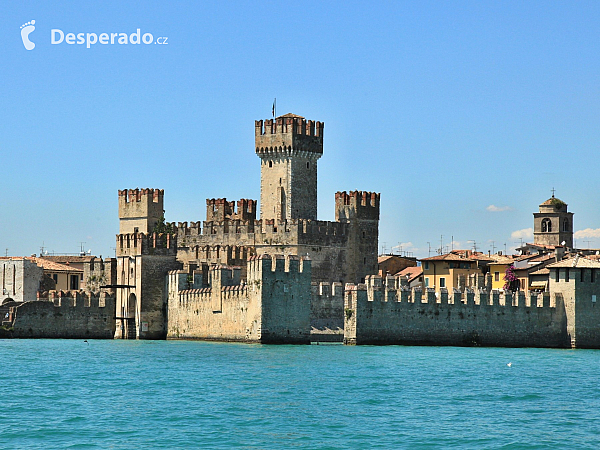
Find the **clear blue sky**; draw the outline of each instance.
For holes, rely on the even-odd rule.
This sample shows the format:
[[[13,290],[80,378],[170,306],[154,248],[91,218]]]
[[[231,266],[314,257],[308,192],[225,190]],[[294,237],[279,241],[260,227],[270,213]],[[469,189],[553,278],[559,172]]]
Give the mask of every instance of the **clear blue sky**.
[[[528,232],[539,204],[551,196],[552,187],[574,214],[577,245],[600,247],[599,170],[600,120],[600,2],[280,2],[162,1],[40,2],[4,2],[1,8],[0,121],[0,168],[3,180],[0,225],[0,250],[14,256],[38,253],[42,243],[51,252],[78,252],[81,242],[96,255],[112,256],[117,225],[117,189],[141,187],[164,188],[167,221],[205,220],[205,198],[259,198],[259,160],[254,153],[254,120],[270,118],[273,98],[277,97],[278,115],[290,112],[325,122],[325,150],[319,165],[319,219],[333,220],[334,193],[339,190],[381,191],[380,248],[401,245],[419,257],[428,256],[428,246],[450,245],[452,235],[458,247],[500,250],[532,239]],[[68,33],[133,33],[138,29],[155,37],[168,37],[168,44],[87,45],[51,44],[51,28]],[[23,47],[20,26],[35,19],[30,39],[37,46],[30,52]]]

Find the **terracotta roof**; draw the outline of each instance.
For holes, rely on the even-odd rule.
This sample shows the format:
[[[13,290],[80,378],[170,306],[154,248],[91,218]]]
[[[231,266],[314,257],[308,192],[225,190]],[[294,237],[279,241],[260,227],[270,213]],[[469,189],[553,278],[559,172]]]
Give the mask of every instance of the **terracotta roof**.
[[[487,261],[491,261],[494,259],[489,256],[488,256],[481,252],[474,252],[470,250],[462,250],[458,249],[456,250],[452,250],[450,253],[459,255],[464,257],[469,258],[472,260]]]
[[[68,272],[83,273],[83,269],[77,268],[76,267],[51,261],[44,258],[29,257],[25,259],[33,261],[40,267],[47,271],[60,272]]]
[[[489,264],[512,264],[515,260],[514,258],[502,255],[494,255],[493,258],[494,260]]]
[[[550,259],[554,259],[555,258],[555,254],[553,253],[551,254],[537,255],[533,258],[528,261],[531,263],[536,262],[534,263],[542,262],[546,261]]]
[[[528,273],[530,274],[528,275],[548,275],[550,272],[551,271],[547,268],[543,268],[533,272]]]
[[[566,203],[559,199],[553,196],[541,204],[542,205],[549,205],[562,204],[566,204]]]
[[[378,256],[378,263],[381,263],[392,258],[392,255],[380,255],[382,256]]]
[[[419,261],[455,261],[470,262],[474,262],[474,260],[460,256],[454,253],[449,253],[447,254],[434,256],[434,257],[423,258]]]
[[[70,255],[71,256],[65,255],[59,255],[55,256],[51,255],[40,256],[39,258],[53,261],[59,263],[63,264],[68,262],[71,263],[76,263],[89,262],[96,257],[89,255],[84,256]]]
[[[408,281],[410,282],[422,275],[423,271],[422,267],[418,266],[419,267],[408,267],[399,272],[394,275],[396,276],[407,277],[408,275]]]
[[[548,265],[547,268],[600,268],[600,262],[580,256],[575,256],[577,257],[567,259],[554,263]]]

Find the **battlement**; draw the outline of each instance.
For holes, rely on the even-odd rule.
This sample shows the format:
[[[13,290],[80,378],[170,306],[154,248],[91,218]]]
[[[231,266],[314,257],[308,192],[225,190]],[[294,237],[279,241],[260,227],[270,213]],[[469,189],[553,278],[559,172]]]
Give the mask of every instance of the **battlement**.
[[[119,201],[130,202],[139,202],[151,200],[154,203],[161,203],[164,195],[164,190],[160,189],[145,188],[143,189],[135,188],[137,189],[130,189],[118,190]]]
[[[177,251],[177,237],[175,234],[151,233],[129,233],[125,234],[120,234],[116,236],[116,240],[117,256],[153,255],[169,256],[176,255]]]
[[[311,285],[311,292],[313,297],[342,297],[344,293],[344,288],[341,282],[336,282],[330,283],[322,282],[318,283],[314,282]]]
[[[373,302],[397,302],[450,305],[465,305],[515,307],[555,308],[557,303],[562,303],[556,296],[551,306],[551,295],[547,292],[538,294],[532,293],[527,297],[523,291],[516,292],[480,289],[453,289],[451,293],[443,287],[438,294],[434,288],[409,288],[401,284],[401,277],[388,275],[385,279],[385,284],[382,277],[378,275],[368,275],[364,284],[346,284],[345,291],[363,291],[367,293],[359,295],[360,301]]]
[[[146,233],[151,232],[156,224],[161,218],[164,212],[164,190],[158,189],[137,189],[119,190],[118,195],[119,203],[118,210],[120,222],[120,233],[126,233],[139,232]]]
[[[371,220],[379,220],[380,202],[380,193],[361,191],[352,191],[348,193],[344,191],[335,193],[335,215],[336,221],[345,221],[353,218]]]
[[[207,208],[206,221],[218,221],[231,220],[252,221],[256,220],[256,200],[248,199],[241,199],[237,201],[237,211],[235,207],[236,203],[235,201],[229,201],[225,198],[221,198],[217,199],[206,199]]]
[[[368,276],[364,284],[354,285],[346,284],[344,303],[345,310],[344,342],[350,344],[468,345],[523,347],[566,347],[571,345],[565,334],[566,315],[564,302],[560,296],[551,296],[547,293],[526,297],[523,292],[508,292],[477,290],[442,289],[438,292],[431,288],[422,289],[418,288],[398,287],[398,281],[391,277],[386,278],[385,284],[380,276]]]
[[[249,285],[252,281],[264,279],[266,276],[270,277],[274,274],[281,276],[289,275],[296,276],[303,273],[305,279],[307,276],[310,284],[311,272],[311,261],[309,257],[301,257],[294,255],[271,255],[263,254],[261,255],[251,256],[248,260],[247,275]]]
[[[312,153],[319,157],[323,154],[323,141],[324,123],[310,120],[292,114],[288,114],[274,119],[261,120],[255,121],[255,141],[256,153],[260,156],[269,156],[275,153],[283,153],[294,154],[298,152],[308,153]]]
[[[115,302],[115,295],[105,292],[95,293],[84,291],[49,291],[46,298],[43,300],[53,303],[55,307],[72,308],[114,308]]]

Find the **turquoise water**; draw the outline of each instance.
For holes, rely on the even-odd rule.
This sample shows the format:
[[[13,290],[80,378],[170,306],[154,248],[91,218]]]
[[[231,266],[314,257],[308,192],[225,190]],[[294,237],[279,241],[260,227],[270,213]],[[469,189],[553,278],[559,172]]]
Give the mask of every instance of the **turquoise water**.
[[[575,350],[455,348],[451,347],[345,347],[340,345],[272,346],[196,342],[116,341],[42,340],[0,340],[2,401],[0,412],[0,448],[132,449],[137,448],[343,449],[348,448],[500,448],[505,449],[600,448],[600,351]]]

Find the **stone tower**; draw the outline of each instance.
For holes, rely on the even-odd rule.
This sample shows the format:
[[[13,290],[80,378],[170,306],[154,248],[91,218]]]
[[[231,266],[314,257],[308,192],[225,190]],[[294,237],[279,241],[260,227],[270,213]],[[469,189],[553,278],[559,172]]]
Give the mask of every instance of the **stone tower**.
[[[116,327],[115,338],[138,339],[164,339],[166,335],[166,297],[164,277],[167,271],[180,268],[181,264],[177,262],[177,246],[176,235],[153,233],[156,222],[163,216],[163,201],[164,191],[157,189],[137,189],[119,190],[119,208],[120,232],[117,236],[116,254],[117,260],[116,311]]]
[[[255,140],[256,154],[261,158],[261,181],[260,218],[281,220],[298,218],[317,220],[317,161],[323,154],[323,123],[311,121],[292,113],[268,120],[255,122]]]
[[[561,245],[563,241],[566,247],[573,248],[573,213],[567,211],[567,204],[561,200],[555,198],[553,193],[551,198],[539,205],[539,212],[534,213],[534,244],[543,245]]]
[[[380,212],[380,194],[375,192],[353,191],[348,193],[344,192],[336,192],[335,199],[335,221],[349,224],[346,263],[347,271],[345,281],[351,283],[364,283],[366,275],[378,273],[378,228]]]
[[[153,232],[154,226],[164,214],[163,204],[164,190],[154,189],[137,189],[121,190],[118,191],[119,203],[119,211],[120,227],[119,234],[138,233],[149,233]]]

